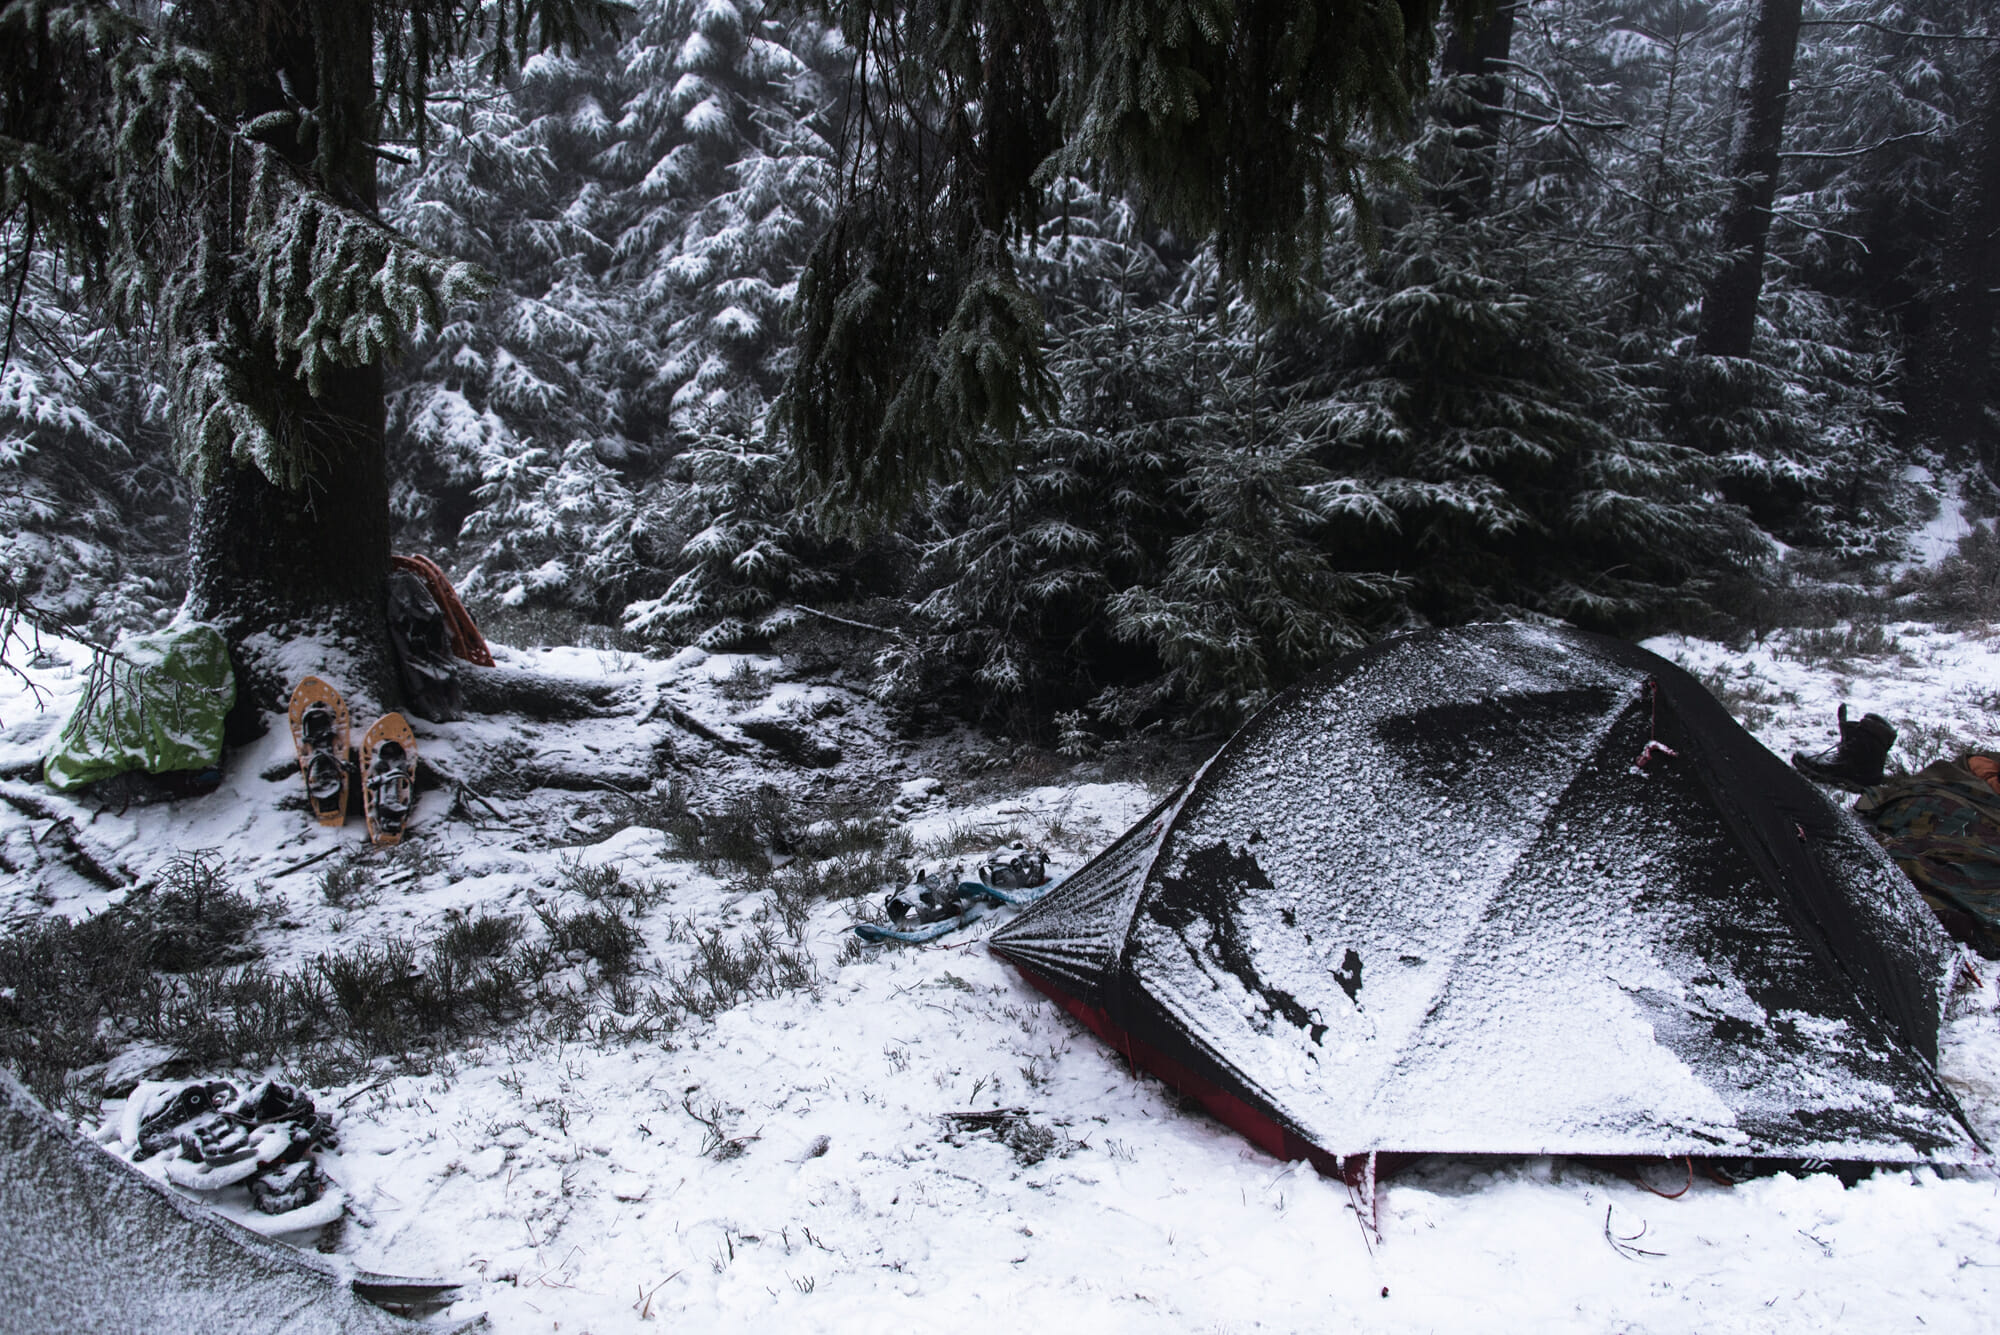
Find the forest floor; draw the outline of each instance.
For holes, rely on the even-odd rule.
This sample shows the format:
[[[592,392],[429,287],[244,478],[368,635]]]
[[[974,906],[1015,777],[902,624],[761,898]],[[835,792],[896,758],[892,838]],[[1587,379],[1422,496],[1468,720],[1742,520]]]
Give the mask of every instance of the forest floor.
[[[928,947],[858,947],[849,928],[882,894],[842,897],[891,860],[974,857],[1017,836],[1045,845],[1058,871],[1080,866],[1162,795],[1100,763],[1001,753],[968,733],[910,743],[856,683],[771,659],[685,652],[660,661],[579,648],[500,649],[500,673],[556,674],[592,683],[579,717],[552,723],[493,716],[418,728],[421,752],[492,799],[488,805],[428,791],[403,849],[367,850],[358,821],[339,831],[309,824],[282,717],[231,761],[221,790],[183,803],[97,812],[45,792],[100,860],[152,878],[177,854],[211,849],[229,883],[254,895],[263,965],[284,970],[361,942],[433,942],[455,925],[504,914],[531,943],[602,912],[637,932],[628,955],[585,943],[553,955],[531,1013],[397,1056],[307,1055],[199,1071],[243,1082],[278,1074],[337,1112],[340,1143],[323,1164],[351,1201],[348,1217],[314,1243],[377,1270],[466,1280],[448,1319],[484,1314],[498,1332],[784,1329],[1306,1331],[1987,1331],[2000,1304],[2000,1178],[1991,1169],[1882,1171],[1848,1189],[1834,1175],[1770,1176],[1730,1188],[1699,1179],[1677,1200],[1583,1161],[1431,1159],[1381,1185],[1379,1240],[1364,1230],[1343,1185],[1266,1156],[1126,1066],[982,948],[996,918]],[[1968,741],[2000,742],[2000,636],[1905,625],[1775,633],[1740,649],[1678,637],[1649,645],[1695,670],[1774,751],[1826,744],[1838,701],[1887,714],[1904,732],[1895,760],[1911,767]],[[0,805],[0,847],[19,870],[0,887],[0,919],[97,913],[119,897],[43,851],[49,824]],[[1988,1141],[2000,1141],[2000,969],[1956,999],[1941,1068]],[[79,688],[80,648],[32,670],[51,697],[39,713],[17,689],[0,700],[0,766],[37,754]],[[788,821],[795,860],[781,871],[722,841],[765,839]],[[645,785],[671,765],[710,822],[696,835],[678,803]],[[1013,1109],[989,1131],[948,1114]],[[113,1099],[81,1113],[85,1128],[122,1111]],[[1652,1184],[1676,1192],[1682,1171],[1662,1164]]]

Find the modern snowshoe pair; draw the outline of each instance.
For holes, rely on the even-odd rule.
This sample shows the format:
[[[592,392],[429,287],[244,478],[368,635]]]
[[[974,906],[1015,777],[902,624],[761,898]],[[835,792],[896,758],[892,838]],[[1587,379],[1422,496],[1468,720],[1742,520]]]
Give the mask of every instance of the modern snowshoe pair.
[[[346,824],[353,771],[349,710],[337,691],[321,679],[308,675],[294,688],[288,710],[291,732],[307,790],[309,808],[321,825],[337,827]],[[379,719],[364,733],[360,749],[359,772],[362,803],[370,839],[378,845],[394,845],[402,839],[413,809],[417,753],[414,734],[401,713],[390,712]]]
[[[1048,880],[1045,853],[1016,840],[975,865],[976,880],[966,881],[964,865],[919,867],[911,883],[890,896],[884,906],[892,923],[901,928],[910,920],[925,925],[962,915],[971,903],[980,901],[1019,902],[1006,892],[994,896],[986,891],[1014,892],[1043,886]]]

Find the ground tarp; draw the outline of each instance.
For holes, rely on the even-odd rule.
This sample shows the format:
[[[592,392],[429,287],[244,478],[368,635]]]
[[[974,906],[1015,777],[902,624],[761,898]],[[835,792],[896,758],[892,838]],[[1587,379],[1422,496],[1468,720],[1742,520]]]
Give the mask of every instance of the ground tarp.
[[[210,626],[190,623],[152,634],[129,637],[94,660],[81,697],[44,759],[44,774],[51,787],[66,791],[131,770],[157,774],[202,770],[218,764],[223,742],[223,721],[236,696],[233,674],[224,638]]]
[[[994,935],[992,947],[1132,1060],[1175,1084],[1272,1152],[1330,1167],[1367,1152],[1739,1156],[1899,1162],[1972,1158],[1979,1148],[1933,1071],[1940,1017],[1961,958],[1910,885],[1859,824],[1757,743],[1685,672],[1634,645],[1573,631],[1505,623],[1411,635],[1373,647],[1287,693],[1246,725],[1182,789],[1099,858]]]

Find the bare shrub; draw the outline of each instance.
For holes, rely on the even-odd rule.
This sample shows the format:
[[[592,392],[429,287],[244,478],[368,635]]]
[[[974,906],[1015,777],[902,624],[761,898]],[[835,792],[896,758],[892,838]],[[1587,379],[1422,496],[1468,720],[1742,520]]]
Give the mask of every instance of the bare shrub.
[[[319,880],[319,896],[325,903],[344,910],[353,910],[369,906],[379,898],[380,889],[371,870],[365,866],[350,864],[329,869],[321,874]]]

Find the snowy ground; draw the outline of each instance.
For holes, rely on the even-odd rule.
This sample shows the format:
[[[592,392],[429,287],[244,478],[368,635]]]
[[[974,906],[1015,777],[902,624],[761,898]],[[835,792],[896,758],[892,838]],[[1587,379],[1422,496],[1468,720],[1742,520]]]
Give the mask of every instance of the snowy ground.
[[[1847,1190],[1832,1176],[1764,1178],[1729,1190],[1701,1182],[1676,1201],[1590,1166],[1563,1161],[1432,1161],[1383,1185],[1380,1242],[1363,1231],[1344,1186],[1264,1156],[1123,1065],[980,947],[990,922],[933,947],[844,951],[851,908],[829,902],[805,929],[820,985],[744,1005],[655,1041],[557,1044],[519,1032],[470,1047],[423,1075],[388,1071],[313,1095],[341,1108],[341,1148],[325,1162],[355,1204],[332,1246],[370,1268],[468,1280],[452,1318],[485,1313],[498,1332],[640,1330],[657,1321],[706,1329],[1143,1330],[1985,1331],[2000,1295],[2000,1179],[1990,1172],[1886,1172]],[[967,738],[916,747],[895,742],[866,696],[835,682],[787,680],[782,663],[687,653],[659,663],[582,650],[506,651],[502,665],[615,681],[604,715],[535,728],[492,719],[420,729],[420,747],[464,776],[520,774],[540,763],[622,784],[676,767],[691,777],[695,803],[771,779],[812,800],[891,811],[918,842],[1017,831],[1048,842],[1060,867],[1080,865],[1155,799],[1135,782],[966,780]],[[620,823],[626,800],[604,789],[523,791],[473,826],[440,791],[422,799],[411,855],[379,861],[386,892],[371,906],[340,909],[317,896],[318,874],[358,854],[360,833],[307,826],[282,724],[233,761],[221,792],[177,805],[78,815],[93,848],[144,876],[177,850],[213,848],[275,908],[259,944],[281,965],[364,935],[429,933],[474,907],[532,918],[576,863],[612,863],[661,894],[639,921],[654,971],[684,966],[694,932],[716,925],[739,937],[770,917],[767,896],[669,855],[664,835]],[[1887,714],[1921,749],[2000,739],[2000,641],[1905,626],[1885,641],[1781,633],[1745,652],[1678,638],[1651,644],[1709,679],[1773,749],[1825,745],[1838,700]],[[1944,1070],[1989,1138],[2000,1137],[2000,996],[1989,970],[1948,1027]],[[53,699],[37,714],[15,683],[0,686],[0,770],[39,753],[84,660],[33,669]],[[111,895],[50,862],[0,885],[0,914],[96,911]],[[809,772],[787,764],[743,729],[761,721],[789,724],[840,756]],[[1024,1108],[1026,1133],[954,1132],[945,1113]],[[0,806],[0,843],[28,868],[39,822]],[[1682,1181],[1663,1165],[1653,1184],[1672,1192]]]

